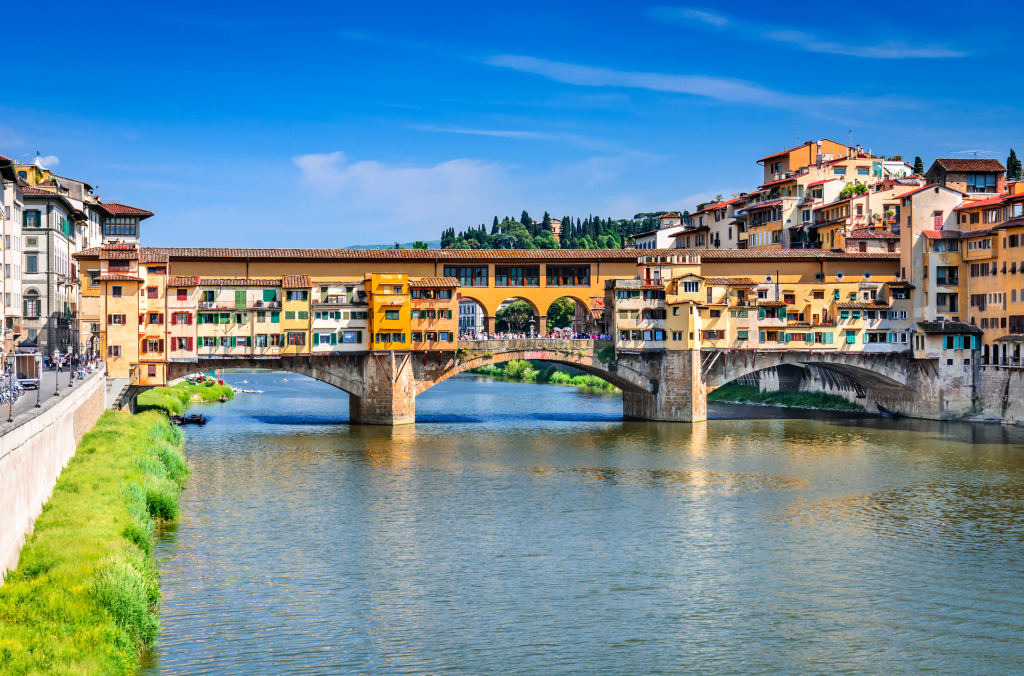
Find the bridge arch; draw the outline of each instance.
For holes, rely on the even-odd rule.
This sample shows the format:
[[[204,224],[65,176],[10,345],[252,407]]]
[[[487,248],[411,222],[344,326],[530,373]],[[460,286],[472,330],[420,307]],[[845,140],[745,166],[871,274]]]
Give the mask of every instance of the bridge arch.
[[[511,332],[512,333],[526,333],[530,331],[530,320],[524,320],[522,326],[516,325],[506,322],[509,325],[499,326],[500,319],[498,317],[498,313],[502,311],[502,306],[507,306],[518,301],[523,301],[530,309],[535,332],[541,331],[541,319],[544,315],[540,311],[536,303],[533,299],[529,298],[528,294],[521,295],[512,295],[507,297],[496,306],[494,315],[494,324],[491,331],[497,333]]]
[[[168,365],[168,381],[177,380],[191,374],[213,370],[267,369],[290,372],[308,377],[330,385],[356,397],[362,396],[364,392],[362,373],[362,357],[354,357],[343,355],[326,355],[320,356],[299,355],[295,356],[283,356],[275,359],[201,358],[196,362],[173,362]]]
[[[864,404],[866,409],[872,410],[877,402],[892,410],[906,410],[911,404],[914,395],[909,385],[912,375],[905,355],[885,354],[806,351],[778,352],[707,350],[702,356],[705,387],[710,392],[726,384],[753,377],[758,380],[771,374],[775,376],[774,389],[793,391],[811,386],[812,391],[822,391],[840,395]]]
[[[637,393],[650,393],[654,387],[653,383],[644,375],[630,368],[611,366],[603,363],[594,355],[593,341],[560,341],[523,339],[519,341],[480,341],[467,350],[462,359],[457,359],[435,372],[425,374],[416,382],[415,391],[416,395],[456,375],[484,366],[518,360],[543,361],[570,366],[588,374],[596,376],[614,385],[624,392]],[[507,347],[497,347],[494,343],[514,343]]]

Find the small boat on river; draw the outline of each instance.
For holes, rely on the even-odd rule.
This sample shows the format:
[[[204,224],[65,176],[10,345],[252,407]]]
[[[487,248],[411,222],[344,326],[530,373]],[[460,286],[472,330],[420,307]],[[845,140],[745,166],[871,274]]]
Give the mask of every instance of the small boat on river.
[[[205,425],[207,421],[206,417],[200,413],[186,416],[178,415],[170,416],[169,420],[172,424],[179,425],[186,425],[190,424]]]
[[[899,411],[892,410],[888,409],[880,404],[876,403],[877,408],[879,413],[884,417],[889,417],[895,419],[899,418],[901,415]]]

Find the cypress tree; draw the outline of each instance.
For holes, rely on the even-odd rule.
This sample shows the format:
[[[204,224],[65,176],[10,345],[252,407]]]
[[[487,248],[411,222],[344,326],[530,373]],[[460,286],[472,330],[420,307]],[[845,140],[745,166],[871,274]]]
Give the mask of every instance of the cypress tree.
[[[920,156],[916,156],[913,170],[915,175],[924,175],[925,171],[922,158]]]

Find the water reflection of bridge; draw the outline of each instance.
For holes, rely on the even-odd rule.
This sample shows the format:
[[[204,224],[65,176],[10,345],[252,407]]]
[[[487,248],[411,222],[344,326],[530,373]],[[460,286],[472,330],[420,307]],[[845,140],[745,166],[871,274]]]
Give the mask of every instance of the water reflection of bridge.
[[[706,393],[734,380],[760,372],[799,369],[810,379],[829,372],[844,383],[854,383],[867,406],[877,402],[906,411],[915,404],[911,393],[923,380],[908,358],[898,356],[806,350],[723,350],[616,351],[611,340],[529,338],[525,339],[460,341],[458,351],[389,351],[268,357],[202,357],[196,362],[172,362],[170,378],[178,378],[198,369],[273,368],[302,374],[335,386],[349,394],[351,421],[376,424],[399,424],[415,422],[415,396],[453,376],[481,366],[517,360],[537,360],[570,366],[608,381],[622,390],[624,416],[631,418],[688,422],[706,419]]]

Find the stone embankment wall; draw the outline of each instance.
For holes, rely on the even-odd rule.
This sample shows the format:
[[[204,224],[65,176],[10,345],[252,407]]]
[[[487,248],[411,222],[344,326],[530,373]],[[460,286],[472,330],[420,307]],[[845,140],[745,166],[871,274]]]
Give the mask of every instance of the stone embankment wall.
[[[98,370],[76,385],[74,389],[61,394],[59,398],[47,392],[42,398],[42,408],[31,408],[15,417],[14,423],[0,423],[0,580],[16,566],[21,548],[44,504],[51,494],[58,477],[73,455],[80,440],[94,425],[104,410],[104,379],[102,370]],[[35,399],[35,391],[24,396]]]
[[[982,419],[994,421],[998,420],[1009,423],[1024,424],[1024,369],[989,366],[981,366],[977,384],[976,401],[977,412]]]

